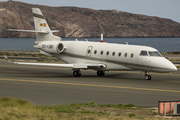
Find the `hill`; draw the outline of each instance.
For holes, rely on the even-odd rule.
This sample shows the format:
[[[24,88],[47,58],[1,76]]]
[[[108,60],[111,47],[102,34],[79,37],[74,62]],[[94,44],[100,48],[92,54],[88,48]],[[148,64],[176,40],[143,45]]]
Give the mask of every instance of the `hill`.
[[[41,9],[43,14],[52,30],[60,30],[60,32],[55,34],[62,37],[100,37],[100,34],[103,33],[105,37],[180,37],[180,23],[173,21],[173,20],[156,17],[149,16],[129,13],[115,10],[96,10],[84,8],[72,7],[53,7],[37,5],[29,4],[15,1],[10,2],[0,2],[0,37],[35,37],[35,33],[28,33],[24,34],[23,32],[12,32],[5,30],[10,28],[19,29],[34,29],[34,24],[32,16],[32,9],[30,8],[36,7]]]

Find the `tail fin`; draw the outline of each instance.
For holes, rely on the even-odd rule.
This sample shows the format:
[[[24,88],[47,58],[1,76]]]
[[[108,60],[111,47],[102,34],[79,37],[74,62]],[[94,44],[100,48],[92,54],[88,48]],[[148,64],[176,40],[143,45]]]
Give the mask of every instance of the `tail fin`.
[[[36,32],[36,35],[37,41],[54,41],[61,40],[61,38],[53,35],[52,32],[49,27],[45,19],[44,18],[44,17],[40,9],[38,8],[32,8],[33,13],[33,17],[34,21],[35,31],[43,31],[41,32]]]
[[[47,23],[42,14],[41,10],[38,8],[32,8],[33,13],[33,17],[34,21],[35,30],[28,30],[12,29],[7,29],[10,31],[15,31],[28,32],[32,32],[36,33],[36,37],[37,41],[60,41],[61,39],[62,38],[53,35],[52,32],[60,32],[56,30],[52,31],[50,29]]]

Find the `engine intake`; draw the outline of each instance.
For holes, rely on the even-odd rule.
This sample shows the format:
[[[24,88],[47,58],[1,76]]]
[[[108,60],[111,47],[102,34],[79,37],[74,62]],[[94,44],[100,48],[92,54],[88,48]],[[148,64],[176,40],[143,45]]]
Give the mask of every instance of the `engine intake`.
[[[37,45],[34,45],[35,48],[41,49],[41,50],[46,52],[49,53],[54,53],[59,54],[63,52],[64,52],[65,48],[63,44],[64,43],[62,43],[58,41],[44,41],[46,42],[42,42]]]
[[[58,52],[61,53],[64,51],[64,45],[61,43],[59,43],[59,45],[57,47]]]

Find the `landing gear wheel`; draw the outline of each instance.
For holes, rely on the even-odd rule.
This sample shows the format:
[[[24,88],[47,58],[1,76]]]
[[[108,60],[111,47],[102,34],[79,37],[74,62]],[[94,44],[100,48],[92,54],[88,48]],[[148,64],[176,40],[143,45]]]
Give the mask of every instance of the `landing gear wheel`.
[[[100,76],[104,76],[105,74],[105,72],[103,71],[97,71],[97,75]]]
[[[151,80],[152,76],[151,78],[151,75],[145,75],[145,79],[147,80]]]
[[[81,72],[79,71],[73,71],[73,76],[76,77],[80,77],[81,76]]]
[[[145,79],[147,80],[151,80],[152,79],[151,74],[150,76],[148,71],[145,71]]]

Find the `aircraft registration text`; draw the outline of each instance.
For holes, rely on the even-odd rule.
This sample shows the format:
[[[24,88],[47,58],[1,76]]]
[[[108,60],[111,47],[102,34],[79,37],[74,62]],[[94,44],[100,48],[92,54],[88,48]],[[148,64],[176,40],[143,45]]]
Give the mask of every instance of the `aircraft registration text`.
[[[42,45],[42,48],[53,49],[53,45]]]

